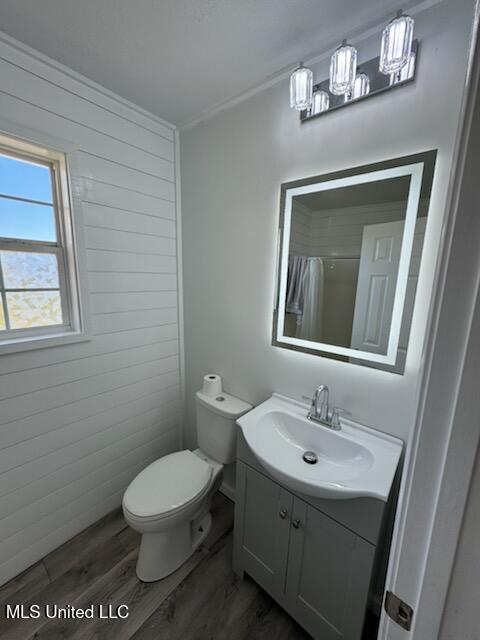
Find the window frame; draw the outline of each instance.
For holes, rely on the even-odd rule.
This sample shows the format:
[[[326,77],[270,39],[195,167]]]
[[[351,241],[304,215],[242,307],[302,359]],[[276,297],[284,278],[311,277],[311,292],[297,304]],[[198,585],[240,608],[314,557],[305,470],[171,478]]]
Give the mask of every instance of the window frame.
[[[74,154],[70,152],[68,143],[53,144],[50,139],[38,140],[31,142],[10,133],[4,133],[0,128],[0,152],[14,158],[47,166],[50,170],[52,185],[52,195],[57,241],[53,242],[0,237],[0,250],[11,250],[21,252],[48,253],[57,255],[60,297],[62,308],[63,324],[25,328],[0,330],[0,354],[76,342],[90,339],[85,307],[86,291],[82,289],[82,281],[80,275],[78,219],[81,215],[79,194],[74,198],[70,186],[71,182],[69,169],[71,164],[75,164]],[[6,323],[7,319],[5,288],[0,268],[1,289],[0,296]],[[27,198],[11,197],[13,201],[35,202]]]

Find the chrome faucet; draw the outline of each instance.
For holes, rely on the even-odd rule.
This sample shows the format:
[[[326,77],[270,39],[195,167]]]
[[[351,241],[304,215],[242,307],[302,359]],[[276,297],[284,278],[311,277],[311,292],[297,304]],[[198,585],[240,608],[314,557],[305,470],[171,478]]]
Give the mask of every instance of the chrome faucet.
[[[330,410],[329,403],[329,390],[327,385],[321,384],[315,391],[311,401],[310,409],[307,415],[307,419],[314,421],[335,430],[341,430],[340,415],[342,413],[346,413],[348,412],[336,407]]]
[[[311,405],[308,415],[307,414],[308,419],[323,423],[328,422],[329,416],[329,390],[327,385],[322,384],[316,389],[312,398]]]

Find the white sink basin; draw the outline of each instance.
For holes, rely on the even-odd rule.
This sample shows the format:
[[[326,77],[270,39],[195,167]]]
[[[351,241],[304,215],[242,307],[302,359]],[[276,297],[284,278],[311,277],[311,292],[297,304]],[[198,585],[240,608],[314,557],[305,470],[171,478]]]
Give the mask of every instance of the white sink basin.
[[[237,420],[247,443],[258,460],[271,476],[290,489],[311,496],[330,499],[346,499],[362,497],[370,497],[387,501],[389,493],[404,443],[396,438],[345,419],[341,420],[342,430],[336,431],[307,419],[309,405],[274,393],[271,398]],[[318,460],[315,464],[309,464],[303,460],[303,454],[307,451],[315,452]]]

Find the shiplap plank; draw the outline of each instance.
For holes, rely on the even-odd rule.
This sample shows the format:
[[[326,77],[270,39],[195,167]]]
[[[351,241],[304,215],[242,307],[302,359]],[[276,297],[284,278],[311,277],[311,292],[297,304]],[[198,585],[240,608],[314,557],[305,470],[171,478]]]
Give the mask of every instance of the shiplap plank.
[[[127,253],[118,251],[111,251],[99,249],[87,250],[87,255],[89,271],[111,271],[119,273],[176,273],[176,258],[173,256],[163,256],[152,254]]]
[[[83,476],[82,480],[65,487],[63,496],[54,496],[58,499],[50,504],[49,512],[45,515],[40,512],[37,517],[33,517],[28,527],[14,532],[11,536],[1,539],[0,550],[0,563],[4,562],[18,551],[51,531],[51,523],[49,519],[54,513],[60,521],[64,515],[59,513],[65,509],[70,510],[78,500],[78,506],[89,502],[89,492],[96,492],[100,497],[103,490],[112,493],[126,487],[131,478],[142,469],[146,462],[157,457],[152,451],[165,434],[161,434],[134,448],[119,457],[116,464],[108,464],[89,474]],[[131,438],[135,440],[136,434]],[[119,469],[124,471],[117,473]],[[45,498],[50,499],[50,495]]]
[[[85,202],[95,204],[121,209],[153,216],[157,216],[174,220],[175,218],[175,203],[171,201],[127,189],[117,185],[112,185],[101,182],[94,179],[85,179],[80,177],[76,178],[77,186],[77,190],[82,194],[82,198]]]
[[[126,365],[105,375],[104,373],[94,375],[81,380],[62,384],[56,387],[24,394],[20,403],[18,397],[0,400],[0,426],[4,424],[37,414],[59,406],[67,405],[80,399],[96,395],[128,383],[138,377],[142,377],[149,371],[167,372],[177,370],[179,362],[178,356],[171,356],[164,358],[153,357],[143,360],[140,364]]]
[[[151,310],[163,307],[174,307],[177,303],[177,291],[162,291],[161,298],[157,295],[153,296],[151,292],[142,292],[100,293],[93,293],[90,298],[91,302],[90,306],[92,314],[113,313],[133,311]]]
[[[172,238],[176,238],[176,228],[174,220],[153,216],[141,214],[112,207],[108,207],[88,203],[84,203],[83,208],[84,221],[86,225],[130,232],[139,232],[152,235]]]
[[[63,362],[73,362],[96,355],[100,355],[104,353],[110,353],[136,347],[164,341],[174,340],[178,338],[178,329],[176,325],[171,324],[153,327],[133,329],[122,334],[115,333],[96,336],[89,341],[56,347],[52,347],[46,350],[3,355],[0,359],[0,376],[22,371],[26,371]],[[123,294],[113,294],[118,296]]]
[[[56,509],[58,505],[75,498],[96,482],[106,480],[115,470],[116,462],[140,446],[157,438],[178,424],[178,416],[169,416],[160,421],[157,410],[151,413],[140,415],[136,425],[130,424],[130,429],[125,433],[117,429],[117,437],[111,438],[102,446],[100,440],[98,449],[94,449],[84,456],[79,455],[77,460],[71,464],[63,467],[56,473],[49,475],[36,485],[29,484],[26,489],[9,496],[11,500],[2,500],[6,507],[0,520],[0,540],[5,540],[22,529],[35,525],[36,521]]]
[[[62,116],[74,122],[82,123],[95,131],[103,132],[130,144],[146,148],[151,147],[154,138],[159,155],[172,153],[173,132],[169,134],[169,139],[163,136],[153,136],[150,128],[141,127],[130,121],[100,107],[92,102],[52,84],[33,74],[17,67],[2,59],[0,70],[2,78],[2,90],[13,96],[39,106],[51,112]]]
[[[89,293],[106,294],[126,293],[130,292],[147,293],[156,304],[150,304],[150,308],[158,306],[158,300],[161,299],[165,306],[171,306],[176,304],[176,296],[177,280],[176,276],[172,274],[156,273],[88,273]],[[166,292],[174,292],[174,297],[163,295]],[[169,300],[168,304],[164,303]]]
[[[149,310],[145,310],[140,313],[136,312],[121,312],[114,314],[98,314],[92,318],[93,329],[96,334],[127,331],[136,328],[159,326],[163,324],[177,323],[177,308],[167,308],[169,309]]]
[[[63,466],[74,463],[100,445],[104,441],[125,430],[134,430],[136,418],[144,414],[157,413],[158,422],[171,417],[181,409],[181,396],[178,384],[165,389],[157,390],[125,404],[120,404],[103,412],[55,430],[55,438],[50,437],[50,432],[35,437],[8,448],[9,454],[8,465],[0,476],[0,513],[7,515],[11,497],[14,492],[26,486],[32,485],[31,490],[37,491],[36,486],[42,478],[50,475]]]
[[[21,101],[0,90],[0,111],[3,117],[20,124],[27,122],[35,122],[35,128],[48,133],[55,131],[55,137],[68,141],[80,150],[88,151],[106,159],[113,160],[166,179],[172,179],[173,173],[173,153],[161,157],[155,154],[150,150],[145,150],[91,129],[38,107],[28,102]]]
[[[36,503],[42,503],[44,508],[49,503],[45,498],[67,486],[77,482],[103,465],[114,463],[117,458],[135,447],[135,443],[145,441],[156,437],[178,425],[178,408],[176,413],[166,411],[162,416],[158,407],[152,411],[139,414],[136,424],[134,418],[117,423],[113,428],[77,443],[78,453],[75,457],[65,454],[62,448],[55,457],[62,461],[71,456],[72,461],[59,465],[53,472],[42,475],[37,481],[28,483],[10,493],[0,497],[2,507],[0,523],[0,540],[12,535],[17,529],[20,514],[24,514],[24,518],[28,518],[33,509],[37,510],[39,506],[33,507]],[[33,522],[22,519],[22,526],[27,526]]]
[[[103,229],[91,227],[85,227],[85,240],[87,249],[108,249],[116,251],[120,251],[138,253],[149,253],[155,255],[172,256],[176,256],[176,240],[169,238],[165,238],[113,230]]]
[[[144,378],[132,380],[131,383],[115,388],[107,392],[85,398],[75,402],[48,410],[40,414],[36,414],[1,427],[0,432],[3,447],[7,448],[23,441],[39,437],[43,434],[50,433],[52,438],[62,437],[59,430],[70,424],[77,423],[105,412],[156,392],[161,396],[161,390],[179,385],[179,371],[153,375],[148,373]]]
[[[47,388],[55,387],[104,373],[109,373],[122,368],[139,364],[154,359],[159,359],[173,356],[178,354],[178,347],[177,340],[142,346],[107,354],[96,355],[79,360],[73,368],[70,362],[55,364],[23,372],[2,376],[0,387],[0,401],[9,398],[20,396]],[[0,463],[0,471],[4,467]]]
[[[79,148],[77,152],[79,160],[80,174],[86,177],[91,177],[97,172],[105,177],[105,183],[118,184],[110,180],[119,180],[119,173],[123,178],[127,177],[127,185],[146,188],[147,192],[157,197],[158,188],[163,189],[163,182],[170,183],[174,182],[174,165],[171,161],[147,154],[130,146],[121,153],[119,148],[116,157],[112,148],[116,145],[110,144],[99,153],[95,153],[91,150]],[[161,192],[160,197],[171,199],[170,192]],[[142,174],[132,179],[131,171]],[[148,182],[144,176],[154,178]],[[111,168],[111,164],[115,164],[115,168]]]
[[[123,165],[117,162],[112,161],[81,151],[76,154],[79,175],[85,178],[98,180],[110,184],[124,187],[135,192],[145,193],[154,197],[166,199],[173,202],[175,199],[175,187],[172,180],[159,178],[153,175]]]
[[[89,525],[99,518],[120,505],[124,490],[133,477],[147,464],[159,457],[176,449],[178,445],[178,435],[174,429],[162,437],[153,450],[146,454],[145,461],[124,471],[109,482],[97,487],[72,503],[65,505],[57,514],[55,527],[45,527],[46,533],[43,537],[25,536],[20,543],[17,553],[0,565],[0,581],[5,582]]]

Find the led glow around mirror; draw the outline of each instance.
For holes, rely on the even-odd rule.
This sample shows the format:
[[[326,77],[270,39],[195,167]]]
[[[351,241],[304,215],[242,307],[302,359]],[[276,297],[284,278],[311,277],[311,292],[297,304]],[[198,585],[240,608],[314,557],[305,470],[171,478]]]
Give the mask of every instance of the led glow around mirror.
[[[278,274],[277,297],[273,344],[315,353],[336,359],[402,373],[405,362],[424,238],[435,158],[435,151],[367,167],[283,185],[280,228],[282,236]]]

